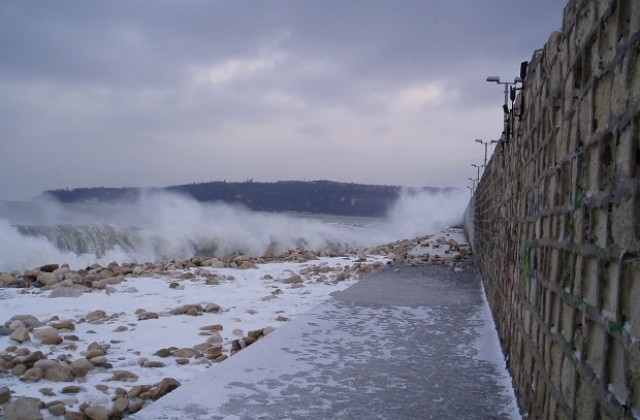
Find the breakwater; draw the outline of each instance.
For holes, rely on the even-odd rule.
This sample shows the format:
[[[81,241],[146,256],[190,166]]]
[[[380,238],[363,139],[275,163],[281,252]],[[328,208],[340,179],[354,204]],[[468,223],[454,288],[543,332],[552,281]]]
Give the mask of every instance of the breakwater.
[[[511,134],[503,134],[477,188],[468,213],[472,241],[488,297],[521,404],[532,418],[631,418],[640,416],[640,58],[640,2],[629,0],[570,0],[565,8],[562,28],[551,35],[545,47],[535,52],[529,63],[527,75],[512,109]]]

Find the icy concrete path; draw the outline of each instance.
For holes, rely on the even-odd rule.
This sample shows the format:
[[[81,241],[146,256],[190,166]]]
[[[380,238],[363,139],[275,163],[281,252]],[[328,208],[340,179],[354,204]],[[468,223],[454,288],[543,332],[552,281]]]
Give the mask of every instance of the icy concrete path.
[[[466,419],[519,418],[510,378],[505,369],[496,334],[483,293],[479,275],[474,267],[458,273],[439,266],[421,266],[391,265],[346,290],[284,326],[206,373],[199,376],[137,414],[138,419]]]

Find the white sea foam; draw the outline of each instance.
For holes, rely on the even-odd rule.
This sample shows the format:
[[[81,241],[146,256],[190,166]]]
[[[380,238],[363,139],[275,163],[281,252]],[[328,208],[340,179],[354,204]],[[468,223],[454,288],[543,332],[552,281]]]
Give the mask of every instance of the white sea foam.
[[[385,219],[377,219],[280,214],[253,212],[239,206],[220,203],[202,203],[181,195],[165,193],[143,194],[136,202],[122,203],[88,203],[67,205],[54,202],[38,202],[11,209],[5,206],[0,213],[0,271],[29,269],[50,262],[67,263],[73,268],[80,268],[95,262],[142,262],[176,258],[189,258],[196,255],[223,255],[239,253],[257,256],[269,251],[278,254],[288,249],[329,250],[338,252],[369,247],[401,239],[408,239],[432,233],[461,222],[464,209],[467,203],[467,195],[460,191],[432,193],[407,190],[403,192]]]

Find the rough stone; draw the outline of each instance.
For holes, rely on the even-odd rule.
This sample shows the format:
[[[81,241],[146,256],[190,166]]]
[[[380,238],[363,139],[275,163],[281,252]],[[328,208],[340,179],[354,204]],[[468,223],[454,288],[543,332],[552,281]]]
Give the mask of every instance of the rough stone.
[[[217,304],[213,303],[209,302],[211,303],[207,303],[204,308],[204,312],[211,313],[216,313],[220,312],[221,308],[221,306]]]
[[[122,413],[126,411],[124,410],[127,410],[129,404],[129,400],[125,397],[118,397],[114,402],[112,407],[112,411],[118,413]]]
[[[51,323],[51,327],[52,327],[58,330],[74,331],[75,329],[75,325],[73,321],[71,320],[62,320],[60,321]]]
[[[49,397],[52,397],[57,395],[52,388],[40,388],[39,391],[42,395]]]
[[[207,325],[199,328],[200,330],[207,331],[213,331],[211,330],[221,331],[224,329],[222,325],[218,324],[213,324],[215,325]]]
[[[86,358],[79,358],[70,363],[70,367],[71,371],[75,377],[85,377],[89,371],[93,369],[95,365]]]
[[[154,355],[160,357],[164,358],[172,355],[172,351],[169,349],[168,349],[164,348],[166,349],[161,349],[155,352]]]
[[[107,316],[106,312],[102,310],[97,310],[91,312],[85,316],[86,320],[90,322],[93,321],[99,321],[105,319]]]
[[[6,273],[0,273],[0,285],[3,286],[9,286],[19,282],[19,280],[11,275]]]
[[[47,410],[54,416],[64,416],[66,412],[66,407],[64,403],[62,402],[55,402],[47,407]]]
[[[200,314],[204,311],[202,305],[198,304],[186,304],[173,309],[169,312],[173,315],[188,315],[195,316]]]
[[[57,284],[59,281],[59,277],[55,274],[46,272],[42,272],[38,274],[37,279],[38,282],[45,286],[51,286]]]
[[[96,386],[95,384],[95,389],[96,389],[104,393],[107,393],[109,391],[109,387],[107,385],[103,384],[97,384]]]
[[[30,397],[18,397],[13,401],[9,402],[4,405],[4,411],[2,418],[6,420],[40,420],[44,418],[40,410],[43,403],[39,399]]]
[[[84,414],[91,420],[109,420],[109,411],[105,407],[98,405],[93,406],[85,407]]]
[[[159,368],[167,366],[164,363],[160,361],[148,360],[143,363],[143,367],[150,368]]]
[[[291,276],[281,279],[280,282],[284,284],[298,284],[303,283],[303,280],[301,276],[297,274],[292,274]]]
[[[144,320],[155,319],[159,319],[159,315],[155,312],[148,311],[144,311],[137,314],[138,320]]]
[[[131,372],[124,370],[115,370],[110,373],[112,373],[112,377],[107,380],[110,381],[125,381],[134,382],[138,380],[138,376],[135,374]]]
[[[134,399],[129,399],[128,408],[127,406],[127,411],[131,413],[135,413],[139,411],[143,408],[144,404],[144,400],[143,400],[139,398],[132,398]]]
[[[60,392],[63,394],[76,394],[82,392],[80,391],[84,391],[84,388],[81,387],[76,385],[72,385],[70,386],[66,386],[62,388]]]
[[[181,386],[181,383],[175,379],[171,378],[164,378],[157,387],[153,389],[151,397],[154,401],[162,397],[168,393]]]
[[[36,382],[42,379],[44,375],[44,373],[42,369],[37,367],[32,367],[24,372],[23,377],[24,380],[28,382]]]
[[[42,344],[49,345],[56,345],[62,343],[63,341],[62,337],[59,336],[59,330],[53,327],[41,327],[33,331],[33,336],[39,340]]]
[[[45,370],[43,378],[54,382],[68,382],[73,380],[74,376],[69,366],[65,364],[57,364],[57,366],[51,367]]]
[[[177,349],[172,351],[171,354],[173,357],[182,358],[190,358],[195,356],[199,354],[199,352],[198,351],[191,348],[180,348],[182,349]]]
[[[84,353],[85,358],[90,359],[94,357],[100,356],[104,356],[105,352],[102,348],[98,347],[91,347],[93,348],[88,348],[88,350]]]
[[[222,355],[222,347],[211,347],[206,349],[207,358],[212,359],[214,359]]]
[[[109,360],[105,357],[107,356],[96,356],[89,359],[88,360],[95,366],[101,366],[105,365],[108,361]]]
[[[16,364],[11,370],[12,375],[16,376],[20,376],[24,374],[28,368],[27,367],[25,364]]]
[[[10,334],[9,338],[19,343],[23,343],[27,342],[31,340],[28,330],[24,327],[19,327],[21,328],[17,328],[14,332]]]
[[[47,264],[39,267],[38,270],[39,271],[44,272],[51,273],[60,268],[59,264],[54,264]]]
[[[9,401],[11,397],[11,389],[5,386],[1,386],[3,387],[0,387],[0,404],[3,404]]]

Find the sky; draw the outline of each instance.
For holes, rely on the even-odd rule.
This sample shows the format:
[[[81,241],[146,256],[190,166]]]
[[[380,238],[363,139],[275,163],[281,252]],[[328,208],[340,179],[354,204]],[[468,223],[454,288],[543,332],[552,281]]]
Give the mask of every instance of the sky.
[[[0,9],[0,200],[27,200],[48,189],[88,187],[151,187],[223,180],[238,181],[319,180],[405,186],[465,187],[477,173],[470,163],[482,163],[485,149],[473,139],[496,139],[502,130],[503,87],[484,81],[491,74],[513,81],[521,65],[561,27],[564,0],[412,0],[392,1],[370,0],[271,0],[183,0],[45,1],[3,0]]]

